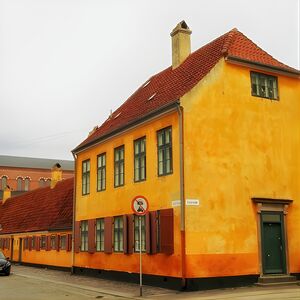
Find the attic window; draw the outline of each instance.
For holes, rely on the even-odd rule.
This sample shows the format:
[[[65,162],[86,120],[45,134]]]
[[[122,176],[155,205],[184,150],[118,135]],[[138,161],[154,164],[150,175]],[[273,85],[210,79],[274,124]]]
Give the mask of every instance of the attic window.
[[[117,114],[114,118],[114,119],[118,118],[121,114],[121,112]]]
[[[158,93],[155,93],[149,97],[147,101],[151,101],[156,95]]]
[[[148,80],[143,86],[143,88],[150,84],[151,80]]]
[[[251,92],[252,96],[260,97],[269,99],[274,100],[279,100],[278,95],[278,86],[277,77],[276,77],[269,75],[255,72],[251,72],[250,74],[251,78]]]

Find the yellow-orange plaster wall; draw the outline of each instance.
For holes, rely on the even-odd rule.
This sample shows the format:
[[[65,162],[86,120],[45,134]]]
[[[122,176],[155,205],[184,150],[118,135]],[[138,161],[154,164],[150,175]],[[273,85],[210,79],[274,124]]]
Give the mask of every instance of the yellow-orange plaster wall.
[[[5,256],[16,262],[19,262],[33,264],[54,266],[61,267],[66,267],[70,268],[72,264],[72,258],[71,251],[63,250],[49,250],[41,249],[38,251],[35,249],[24,249],[24,241],[27,236],[34,237],[39,236],[37,237],[52,235],[45,232],[41,233],[29,233],[10,235],[5,236],[10,239],[10,249],[4,249],[3,252]],[[64,235],[71,234],[70,230],[65,232],[58,232],[59,235]],[[11,245],[11,239],[13,239],[13,249]],[[21,250],[20,248],[20,239],[22,239]],[[20,257],[20,250],[22,255]],[[19,260],[21,257],[21,261]]]
[[[300,145],[300,90],[299,79],[278,75],[279,101],[272,100],[251,96],[250,69],[228,63],[222,59],[203,80],[180,100],[184,110],[184,133],[185,195],[186,199],[199,199],[200,206],[186,206],[186,233],[187,277],[203,277],[260,274],[257,220],[256,206],[251,201],[251,197],[260,197],[286,199],[292,199],[293,203],[288,210],[286,229],[287,230],[290,272],[300,272],[299,248],[300,242],[300,187],[299,183],[300,175],[299,161]]]
[[[171,207],[171,201],[180,199],[179,190],[179,150],[178,119],[177,112],[173,111],[159,118],[148,122],[136,128],[112,138],[83,152],[79,153],[76,162],[77,177],[76,194],[76,221],[98,218],[109,216],[115,216],[133,213],[131,209],[131,200],[138,195],[142,195],[146,197],[150,206],[149,210],[152,211]],[[180,277],[181,273],[180,264],[181,264],[180,253],[180,211],[178,207],[174,209],[174,255],[157,254],[153,255],[143,254],[143,272],[150,274]],[[105,254],[100,252],[96,252],[92,254],[85,252],[75,253],[75,266],[93,268],[115,270],[133,272],[139,272],[139,262],[138,254],[133,254],[127,255],[120,253]],[[156,137],[157,131],[168,126],[172,126],[173,169],[173,173],[169,175],[159,177],[157,174],[157,146]],[[147,177],[146,181],[134,183],[134,148],[134,140],[144,136],[146,137],[146,163]],[[114,188],[113,168],[114,166],[114,148],[125,144],[125,184],[121,187]],[[107,179],[105,191],[97,192],[97,155],[106,152],[106,169]],[[81,179],[82,169],[82,162],[90,158],[90,194],[82,196],[82,183]]]

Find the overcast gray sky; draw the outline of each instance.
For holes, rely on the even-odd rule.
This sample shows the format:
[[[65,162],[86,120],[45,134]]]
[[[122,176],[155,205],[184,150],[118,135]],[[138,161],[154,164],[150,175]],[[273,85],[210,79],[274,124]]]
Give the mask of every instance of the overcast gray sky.
[[[253,0],[249,1],[231,0],[213,0],[207,1],[177,0],[105,0],[0,0],[0,154],[36,157],[71,159],[71,150],[83,140],[95,125],[100,125],[108,117],[110,110],[114,110],[123,102],[144,82],[152,75],[171,65],[171,47],[170,32],[177,23],[184,19],[193,32],[191,38],[193,51],[215,38],[235,27],[276,58],[292,67],[299,68],[299,0]]]

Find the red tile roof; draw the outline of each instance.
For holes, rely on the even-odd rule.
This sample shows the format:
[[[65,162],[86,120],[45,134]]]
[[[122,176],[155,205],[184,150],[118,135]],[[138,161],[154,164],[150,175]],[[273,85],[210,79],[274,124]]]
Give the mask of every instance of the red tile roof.
[[[73,178],[70,178],[57,183],[53,190],[49,187],[41,188],[34,190],[18,196],[7,199],[5,203],[0,205],[0,223],[2,227],[0,234],[15,233],[38,231],[61,229],[69,229],[72,227],[73,205],[73,186],[74,182]]]
[[[288,72],[298,73],[300,72],[280,62],[264,51],[235,28],[227,33],[221,36],[192,53],[188,57],[183,63],[174,70],[170,67],[153,76],[144,84],[125,102],[98,128],[91,134],[80,144],[73,151],[78,151],[108,135],[125,127],[154,112],[159,109],[177,102],[177,100],[194,87],[203,77],[207,75],[210,71],[222,57],[229,57],[231,56],[254,63],[258,63],[268,66],[282,69]]]

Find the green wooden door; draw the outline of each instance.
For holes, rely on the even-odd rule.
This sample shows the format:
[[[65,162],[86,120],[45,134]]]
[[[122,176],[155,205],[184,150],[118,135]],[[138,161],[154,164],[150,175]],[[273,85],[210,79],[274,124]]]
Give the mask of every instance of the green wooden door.
[[[281,213],[262,213],[262,250],[263,266],[263,270],[264,274],[281,274],[286,273],[285,250],[285,246],[283,224],[283,218]]]

